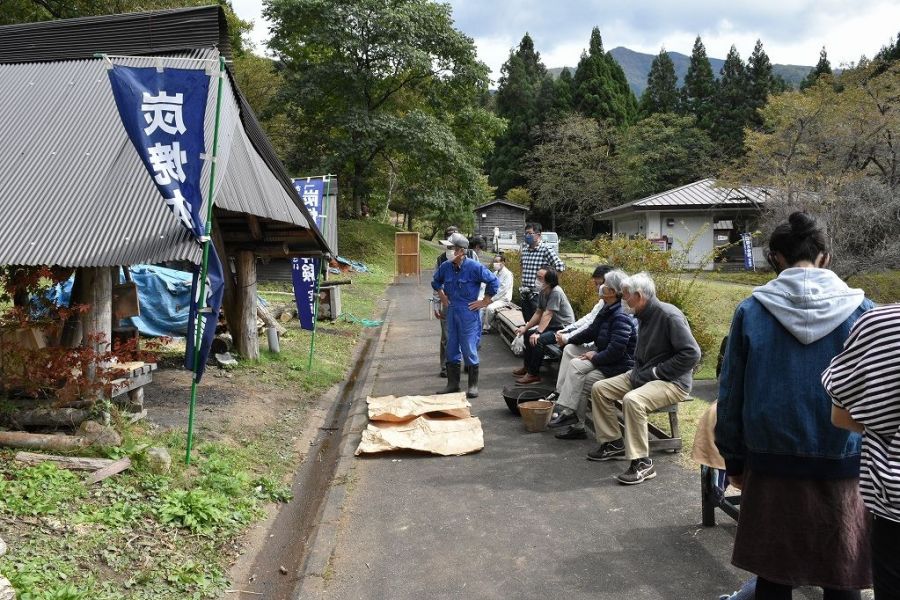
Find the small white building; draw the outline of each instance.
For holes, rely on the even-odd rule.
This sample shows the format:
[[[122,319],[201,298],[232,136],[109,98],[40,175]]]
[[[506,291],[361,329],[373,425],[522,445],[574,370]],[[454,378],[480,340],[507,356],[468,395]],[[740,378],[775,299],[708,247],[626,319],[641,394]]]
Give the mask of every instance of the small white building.
[[[677,252],[686,250],[689,266],[694,267],[701,265],[711,270],[714,265],[710,259],[715,249],[739,242],[741,233],[756,231],[761,208],[769,194],[766,189],[747,187],[716,187],[714,179],[708,178],[593,214],[595,220],[609,222],[612,234],[647,238]],[[743,263],[742,248],[737,244],[720,253],[719,261]],[[765,264],[761,250],[754,248],[755,264]]]

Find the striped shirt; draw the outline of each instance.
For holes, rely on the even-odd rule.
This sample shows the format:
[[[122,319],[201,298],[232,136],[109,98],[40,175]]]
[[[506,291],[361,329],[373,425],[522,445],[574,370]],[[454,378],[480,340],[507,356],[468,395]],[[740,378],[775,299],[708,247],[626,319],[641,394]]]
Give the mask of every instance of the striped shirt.
[[[864,426],[861,460],[860,490],[866,506],[877,516],[900,522],[900,303],[874,308],[860,317],[853,326],[842,352],[834,358],[822,375],[822,381],[835,406],[847,410],[853,419]]]
[[[521,285],[532,290],[534,289],[536,275],[538,270],[545,265],[551,266],[558,271],[563,271],[565,267],[564,263],[553,249],[541,242],[532,248],[527,245],[523,246],[521,253]]]

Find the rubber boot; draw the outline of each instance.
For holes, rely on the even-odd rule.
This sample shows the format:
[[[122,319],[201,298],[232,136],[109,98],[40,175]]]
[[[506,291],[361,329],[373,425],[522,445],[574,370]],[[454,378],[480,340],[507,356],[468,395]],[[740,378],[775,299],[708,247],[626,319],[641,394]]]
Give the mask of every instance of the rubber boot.
[[[470,365],[468,368],[468,386],[466,394],[466,398],[477,398],[479,394],[478,387],[479,369],[479,365]]]
[[[437,392],[437,394],[445,394],[459,392],[460,390],[461,364],[457,363],[447,363],[447,385],[444,389]]]

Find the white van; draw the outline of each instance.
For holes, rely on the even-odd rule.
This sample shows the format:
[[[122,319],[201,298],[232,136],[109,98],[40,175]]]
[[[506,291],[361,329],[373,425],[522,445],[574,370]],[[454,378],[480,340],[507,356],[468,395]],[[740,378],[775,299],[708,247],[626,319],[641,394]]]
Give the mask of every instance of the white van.
[[[556,232],[544,231],[546,232],[542,232],[541,237],[543,243],[553,249],[559,255],[559,245],[560,239]]]
[[[500,253],[504,251],[519,251],[519,246],[515,231],[505,231],[501,230],[496,232],[493,241],[493,249],[495,253]]]

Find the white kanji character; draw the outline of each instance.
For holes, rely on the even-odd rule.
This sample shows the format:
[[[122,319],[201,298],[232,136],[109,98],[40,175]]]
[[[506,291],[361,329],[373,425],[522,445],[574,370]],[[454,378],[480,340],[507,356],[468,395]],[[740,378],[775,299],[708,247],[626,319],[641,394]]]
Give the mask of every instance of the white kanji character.
[[[319,214],[317,209],[314,207],[309,207],[308,211],[314,223],[318,223],[319,218]]]
[[[192,208],[191,204],[182,196],[180,189],[175,189],[172,198],[165,198],[165,202],[171,209],[175,215],[185,227],[192,231],[195,229],[191,212]]]
[[[304,203],[307,207],[311,209],[318,206],[319,199],[318,194],[314,188],[303,191],[303,199]]]
[[[158,185],[168,185],[172,183],[172,178],[181,182],[185,182],[186,176],[183,170],[183,165],[187,163],[187,152],[180,150],[180,143],[176,141],[171,146],[158,143],[147,149],[152,169],[157,173],[154,178]]]
[[[302,280],[306,282],[310,282],[315,280],[315,274],[314,265],[310,263],[306,263],[302,265],[301,274]]]
[[[182,116],[183,94],[177,93],[172,96],[168,96],[165,91],[161,90],[159,96],[153,96],[147,92],[143,92],[143,103],[140,108],[148,125],[143,131],[148,136],[159,128],[165,132],[173,135],[177,133],[182,134],[186,131]]]

